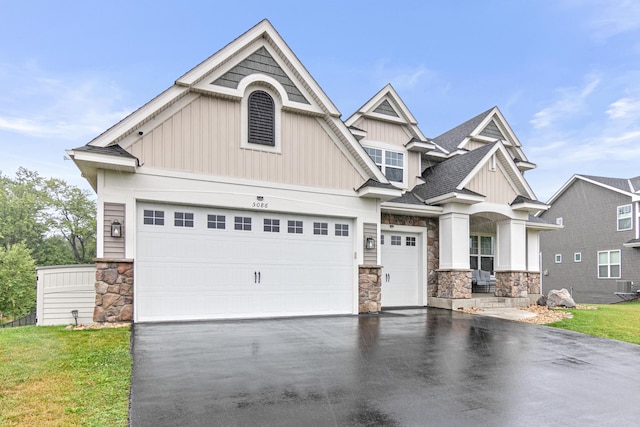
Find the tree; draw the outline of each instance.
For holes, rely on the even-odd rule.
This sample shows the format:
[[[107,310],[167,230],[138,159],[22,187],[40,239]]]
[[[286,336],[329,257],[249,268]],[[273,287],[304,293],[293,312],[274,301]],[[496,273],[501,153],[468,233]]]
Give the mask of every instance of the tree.
[[[95,256],[96,234],[96,206],[88,191],[71,186],[61,179],[50,179],[45,182],[50,202],[50,214],[47,219],[46,223],[50,232],[61,235],[69,244],[76,263],[90,263]]]
[[[0,320],[2,316],[2,313],[11,315],[15,318],[30,313],[35,309],[36,297],[36,277],[35,262],[29,250],[24,243],[19,243],[14,245],[10,245],[7,249],[0,247]]]
[[[70,185],[60,179],[44,179],[36,173],[20,167],[14,179],[0,175],[0,247],[7,249],[12,245],[22,242],[30,249],[33,257],[38,265],[48,265],[92,262],[95,255],[95,220],[96,210],[95,203],[91,198],[89,192]]]

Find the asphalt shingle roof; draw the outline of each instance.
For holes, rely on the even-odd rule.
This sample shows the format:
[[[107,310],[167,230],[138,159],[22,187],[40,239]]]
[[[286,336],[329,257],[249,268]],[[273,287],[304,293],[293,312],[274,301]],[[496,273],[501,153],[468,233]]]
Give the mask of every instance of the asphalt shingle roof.
[[[370,178],[365,183],[360,186],[357,190],[359,190],[366,187],[383,188],[398,190],[398,187],[395,186],[391,184],[381,183],[375,180]]]
[[[389,200],[388,202],[393,203],[413,204],[418,205],[424,205],[424,202],[423,202],[416,196],[411,192],[407,191],[401,196],[397,198]]]
[[[519,195],[512,201],[511,205],[517,204],[520,203],[530,203],[534,204],[545,205],[545,204],[539,201],[531,199],[527,197],[520,195]]]
[[[105,147],[100,147],[96,146],[86,145],[73,149],[75,151],[83,151],[116,156],[135,159],[136,157],[131,154],[125,150],[117,144]]]
[[[425,183],[417,186],[412,190],[417,196],[424,200],[430,199],[436,197],[453,192],[476,195],[479,194],[468,190],[458,190],[456,188],[469,174],[473,169],[493,147],[496,143],[492,143],[481,147],[467,153],[455,156],[427,169],[423,172],[422,177]]]
[[[486,111],[467,121],[452,129],[433,139],[434,142],[450,152],[455,150],[462,141],[474,130],[478,127],[478,126],[495,107],[492,107]]]
[[[640,191],[640,177],[631,178],[631,179],[616,178],[596,176],[586,175],[578,175],[583,177],[620,190],[628,192],[636,192]]]

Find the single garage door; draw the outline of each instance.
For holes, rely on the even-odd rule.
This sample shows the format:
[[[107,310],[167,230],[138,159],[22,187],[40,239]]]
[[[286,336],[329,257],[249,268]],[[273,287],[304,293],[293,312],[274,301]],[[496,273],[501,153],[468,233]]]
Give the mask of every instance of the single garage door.
[[[420,234],[386,231],[381,233],[381,252],[383,269],[382,276],[381,299],[382,307],[415,306],[424,305],[421,299],[420,272],[421,267],[420,256],[422,244]]]
[[[286,214],[264,211],[242,211],[186,206],[138,204],[137,257],[135,261],[135,320],[140,321],[156,321],[287,316],[352,313],[354,294],[353,228],[351,220]]]

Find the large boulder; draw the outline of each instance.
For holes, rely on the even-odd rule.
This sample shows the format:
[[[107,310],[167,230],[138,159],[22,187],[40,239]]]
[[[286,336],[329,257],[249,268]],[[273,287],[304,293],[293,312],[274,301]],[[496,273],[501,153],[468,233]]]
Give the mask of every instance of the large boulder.
[[[548,307],[558,307],[575,308],[576,306],[575,302],[571,296],[568,290],[564,288],[560,290],[550,290],[547,296],[547,303],[546,303]]]

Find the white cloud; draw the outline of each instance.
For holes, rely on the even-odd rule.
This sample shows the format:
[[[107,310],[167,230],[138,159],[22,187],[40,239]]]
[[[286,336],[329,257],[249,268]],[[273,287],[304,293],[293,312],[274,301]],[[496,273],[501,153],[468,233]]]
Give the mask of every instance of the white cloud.
[[[640,118],[640,99],[637,99],[625,97],[618,100],[610,104],[610,108],[606,112],[610,119],[631,119],[635,120]]]
[[[530,121],[534,128],[543,128],[548,127],[555,122],[585,111],[586,102],[588,97],[593,93],[600,83],[600,79],[594,76],[588,76],[588,82],[581,88],[572,87],[568,88],[561,88],[556,91],[559,95],[557,100],[547,107],[535,113],[533,117]]]
[[[634,0],[616,1],[604,0],[606,1],[597,1],[593,4],[595,5],[594,16],[591,21],[591,25],[594,30],[594,34],[597,38],[604,39],[609,38],[618,34],[640,29],[640,3]]]
[[[122,106],[122,92],[118,86],[110,82],[105,76],[98,74],[75,76],[54,76],[40,69],[32,63],[16,67],[1,66],[0,74],[4,76],[0,84],[0,129],[37,138],[45,138],[54,137],[69,140],[84,140],[98,134],[128,114],[132,110]]]
[[[396,90],[409,90],[414,89],[422,82],[431,78],[434,73],[422,64],[413,67],[401,66],[396,66],[388,67],[389,61],[384,60],[379,62],[376,68],[376,79],[381,87],[387,83],[391,83]]]

